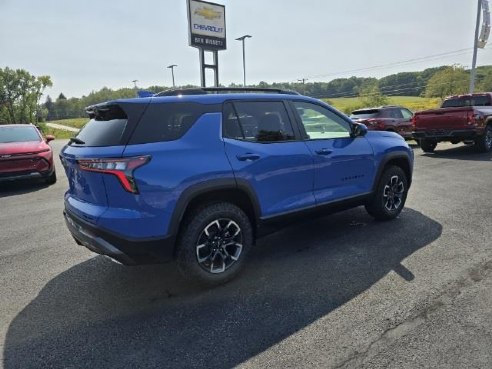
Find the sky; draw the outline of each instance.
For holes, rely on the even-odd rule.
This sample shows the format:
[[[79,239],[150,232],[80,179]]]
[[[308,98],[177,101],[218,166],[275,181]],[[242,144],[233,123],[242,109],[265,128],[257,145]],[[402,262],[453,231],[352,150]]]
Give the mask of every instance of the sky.
[[[470,68],[477,6],[477,0],[219,0],[214,2],[226,5],[227,50],[219,52],[219,78],[221,84],[242,83],[242,44],[234,39],[247,33],[253,37],[246,40],[246,61],[247,83],[270,82],[294,82],[305,77],[310,82],[320,82],[354,75],[380,77],[397,72],[422,70],[428,67],[457,63]],[[171,72],[165,67],[175,63],[176,85],[200,84],[199,51],[188,44],[187,0],[0,0],[0,67],[23,68],[35,75],[50,75],[54,86],[45,92],[56,97],[61,91],[68,97],[80,97],[105,86],[111,88],[132,87],[135,79],[139,87],[154,85],[172,86]],[[492,64],[492,45],[478,52],[478,65]],[[207,84],[213,83],[211,76],[207,75]]]

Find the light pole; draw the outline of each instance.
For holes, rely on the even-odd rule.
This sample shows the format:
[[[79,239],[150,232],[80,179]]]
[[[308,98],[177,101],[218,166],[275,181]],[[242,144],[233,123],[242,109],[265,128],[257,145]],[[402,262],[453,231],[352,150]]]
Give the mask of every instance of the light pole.
[[[246,38],[250,38],[253,36],[249,35],[245,35],[235,39],[242,42],[243,63],[243,87],[246,87],[246,73],[245,56],[245,40]]]
[[[167,68],[171,69],[172,77],[173,88],[175,88],[175,81],[174,72],[174,68],[178,66],[174,64],[171,65],[167,66]]]
[[[478,37],[479,37],[480,17],[480,16],[482,1],[478,0],[477,18],[476,23],[475,34],[473,52],[472,65],[471,69],[470,82],[470,94],[473,94],[475,86],[476,63],[477,59]]]
[[[301,78],[303,79],[298,79],[298,82],[302,82],[302,84],[306,84],[304,83],[309,79],[305,78]]]
[[[134,80],[132,81],[134,84],[134,88],[137,89],[137,84],[135,84],[139,81],[138,80]]]

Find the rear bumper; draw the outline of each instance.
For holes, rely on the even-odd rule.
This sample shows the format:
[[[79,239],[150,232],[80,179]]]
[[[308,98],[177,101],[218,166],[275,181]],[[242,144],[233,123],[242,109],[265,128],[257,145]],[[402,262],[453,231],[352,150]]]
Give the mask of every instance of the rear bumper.
[[[414,139],[429,139],[437,141],[443,141],[464,140],[473,139],[483,134],[483,130],[430,130],[428,131],[413,131],[412,135]]]
[[[108,256],[117,261],[125,265],[134,265],[164,263],[172,260],[174,251],[175,237],[171,237],[155,239],[142,239],[132,240],[121,237],[115,234],[99,228],[83,220],[66,210],[63,211],[67,227],[78,244],[83,246],[96,253]]]

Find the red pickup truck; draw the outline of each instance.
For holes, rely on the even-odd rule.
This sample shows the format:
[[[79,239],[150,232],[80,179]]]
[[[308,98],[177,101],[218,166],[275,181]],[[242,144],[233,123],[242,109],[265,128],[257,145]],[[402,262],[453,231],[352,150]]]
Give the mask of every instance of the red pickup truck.
[[[418,112],[414,114],[413,123],[414,127],[413,136],[417,141],[424,152],[433,152],[439,142],[447,141],[456,144],[460,142],[470,143],[474,143],[478,151],[483,152],[489,152],[492,148],[492,93],[479,93],[471,95],[452,96],[443,101],[441,108],[437,109]]]

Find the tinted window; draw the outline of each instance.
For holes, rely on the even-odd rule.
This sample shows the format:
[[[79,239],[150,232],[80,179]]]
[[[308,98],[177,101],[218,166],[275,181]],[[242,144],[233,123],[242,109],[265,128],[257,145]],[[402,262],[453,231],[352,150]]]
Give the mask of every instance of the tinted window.
[[[239,122],[236,112],[232,103],[226,103],[224,107],[223,116],[223,133],[224,137],[236,139],[245,139],[245,137]]]
[[[489,96],[477,96],[471,97],[467,96],[465,97],[453,98],[443,101],[442,108],[454,107],[477,106],[490,106],[491,104]]]
[[[321,106],[314,104],[302,102],[294,102],[294,105],[305,129],[308,139],[322,139],[343,138],[350,137],[351,129],[350,123],[348,122],[337,114]]]
[[[39,135],[37,131],[34,127],[27,126],[25,127],[14,126],[10,127],[8,126],[0,127],[0,143],[22,142],[37,141],[37,142],[41,141],[41,137]]]
[[[401,111],[403,118],[407,120],[412,118],[413,116],[412,112],[408,111],[410,110],[405,109],[401,109]]]
[[[129,144],[137,144],[175,140],[180,138],[189,130],[202,114],[209,112],[217,111],[218,107],[193,103],[152,103],[147,108],[144,115],[138,124],[130,140]]]
[[[376,109],[370,109],[366,110],[360,110],[352,112],[351,118],[354,119],[365,119],[376,118],[380,116],[380,111]]]
[[[237,102],[226,104],[223,117],[224,137],[239,139],[258,142],[274,142],[294,140],[294,132],[285,107],[282,102],[274,102]]]
[[[76,137],[80,140],[84,142],[83,146],[113,146],[122,144],[121,139],[127,123],[127,117],[124,111],[117,105],[112,105],[110,106],[103,106],[95,107],[91,112],[91,119],[81,130]]]
[[[391,118],[398,119],[403,119],[403,117],[402,113],[400,109],[392,108],[394,109],[389,109],[389,113]]]

